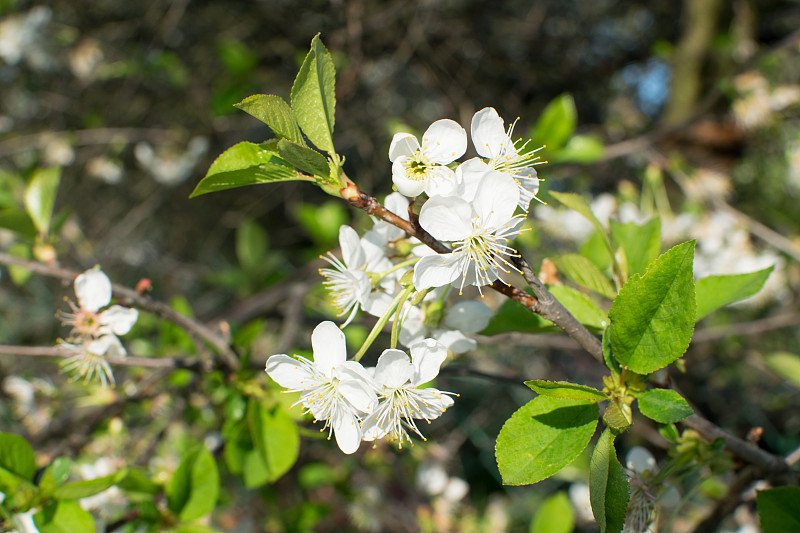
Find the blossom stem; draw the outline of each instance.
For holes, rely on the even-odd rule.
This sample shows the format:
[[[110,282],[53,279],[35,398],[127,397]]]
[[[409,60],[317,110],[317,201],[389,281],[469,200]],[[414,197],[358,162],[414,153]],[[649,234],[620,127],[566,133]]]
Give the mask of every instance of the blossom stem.
[[[405,315],[401,316],[403,305],[415,288],[412,284],[410,284],[404,288],[400,295],[406,295],[396,306],[395,318],[393,322],[391,335],[390,346],[391,350],[397,347],[399,332],[400,328],[405,317]]]
[[[379,274],[373,281],[373,286],[378,283],[384,278],[390,274],[397,271],[407,267],[413,265],[419,261],[422,257],[415,257],[402,262],[395,265],[391,268]]]
[[[356,354],[354,355],[353,360],[358,362],[380,333],[397,307],[402,305],[402,304],[409,296],[414,289],[413,285],[409,285],[396,296],[370,332],[364,343]]]

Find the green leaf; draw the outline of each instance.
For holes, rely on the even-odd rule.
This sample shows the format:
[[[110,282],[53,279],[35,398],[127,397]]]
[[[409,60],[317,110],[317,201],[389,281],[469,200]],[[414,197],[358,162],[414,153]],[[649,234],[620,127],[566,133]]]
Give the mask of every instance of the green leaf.
[[[550,195],[563,205],[577,212],[590,221],[603,238],[608,249],[613,256],[613,250],[607,233],[601,222],[595,216],[592,212],[590,206],[586,200],[578,194],[572,193],[561,193],[553,191],[549,191]]]
[[[192,198],[203,194],[250,185],[285,181],[300,180],[312,181],[313,179],[298,172],[288,163],[269,151],[269,145],[265,144],[259,145],[247,142],[241,142],[228,149],[216,159],[190,196]]]
[[[43,499],[49,498],[57,486],[63,483],[68,479],[71,462],[68,458],[59,457],[53,460],[44,471],[39,482],[39,486]]]
[[[800,357],[794,354],[786,352],[777,352],[765,356],[766,363],[772,370],[792,383],[796,386],[800,388]]]
[[[24,197],[24,201],[26,209],[30,217],[40,234],[47,235],[49,231],[51,218],[60,181],[61,173],[60,167],[50,167],[52,168],[37,169],[34,174],[26,189]]]
[[[166,490],[169,509],[183,521],[194,520],[210,513],[215,507],[219,489],[219,476],[215,461],[208,449],[203,446],[199,446],[186,454],[180,464]]]
[[[697,281],[695,286],[697,306],[697,317],[698,321],[715,310],[731,303],[753,296],[761,289],[775,266],[771,266],[762,270],[745,274],[708,276]]]
[[[80,499],[100,493],[115,485],[127,475],[127,471],[123,469],[115,473],[110,475],[89,480],[84,480],[65,484],[56,488],[53,493],[53,498],[61,500],[69,500]]]
[[[95,528],[94,521],[90,513],[81,508],[78,503],[71,501],[60,501],[45,507],[33,517],[35,525],[40,533],[95,533]]]
[[[330,168],[325,157],[315,150],[294,143],[285,139],[281,139],[277,146],[280,157],[303,172],[320,177],[327,181],[330,173]]]
[[[693,414],[693,410],[685,399],[674,390],[664,389],[653,389],[643,393],[638,399],[639,409],[643,415],[663,424],[677,422]]]
[[[597,404],[590,402],[538,396],[517,410],[504,424],[498,436],[496,446],[496,458],[504,485],[514,485],[532,484],[551,476],[576,459],[587,445],[594,432],[599,414]]]
[[[126,476],[117,483],[117,486],[124,491],[133,493],[154,494],[160,493],[162,490],[162,486],[149,479],[144,473],[134,469],[126,469]]]
[[[567,278],[579,285],[610,299],[616,298],[617,292],[612,283],[590,259],[578,254],[566,254],[552,258],[552,260],[559,272],[564,274]]]
[[[627,476],[617,458],[614,446],[614,435],[609,428],[606,428],[597,443],[590,462],[590,499],[593,513],[602,533],[617,533],[623,529],[630,491]]]
[[[605,394],[598,390],[588,386],[561,381],[530,380],[525,382],[527,386],[539,394],[545,396],[556,398],[564,398],[576,400],[584,400],[594,402],[602,401],[608,399]]]
[[[235,106],[268,125],[277,136],[287,139],[302,146],[306,145],[294,114],[289,105],[279,96],[258,94],[250,96],[239,102]]]
[[[610,230],[612,242],[615,247],[622,247],[626,256],[629,276],[644,273],[647,267],[658,255],[660,251],[661,235],[661,224],[659,218],[654,218],[641,225],[633,223],[620,223],[609,219]]]
[[[606,315],[589,297],[570,287],[562,285],[554,285],[547,288],[580,323],[590,328],[601,331],[608,325],[608,319]]]
[[[33,481],[36,470],[35,458],[33,448],[24,438],[14,434],[8,433],[0,433],[0,467],[1,467],[27,481]]]
[[[536,125],[533,138],[535,146],[546,145],[548,152],[555,152],[564,146],[574,131],[577,121],[577,113],[573,97],[569,94],[562,94],[551,101],[543,111]]]
[[[607,405],[603,415],[603,420],[606,425],[611,427],[618,431],[626,429],[632,425],[632,411],[629,404],[618,401],[613,401]]]
[[[331,56],[322,43],[318,33],[312,41],[310,50],[307,54],[291,90],[291,105],[301,129],[308,139],[317,147],[330,153],[334,152],[332,137],[334,126],[335,94],[335,70]]]
[[[757,492],[757,508],[763,533],[783,533],[800,531],[800,488],[787,486]]]
[[[634,276],[626,283],[613,303],[609,315],[611,322],[610,341],[614,357],[620,364],[640,374],[647,374],[670,364],[680,357],[685,352],[691,339],[695,321],[695,305],[694,284],[692,275],[694,248],[694,240],[674,247],[659,257],[648,269],[644,276]]]
[[[17,233],[23,237],[32,240],[36,237],[37,230],[33,223],[29,214],[21,209],[6,209],[0,213],[0,228],[4,228]]]
[[[550,162],[555,163],[562,163],[571,162],[583,164],[590,164],[604,157],[605,151],[604,145],[598,137],[587,135],[573,135],[564,147],[554,153],[549,158]],[[550,148],[549,142],[547,147]]]
[[[250,450],[244,455],[243,464],[243,480],[246,488],[251,489],[259,487],[271,481],[271,476],[270,471],[264,460],[258,450]]]
[[[536,333],[546,333],[559,331],[551,322],[532,312],[520,303],[509,299],[504,302],[497,311],[481,334],[489,336],[507,332]]]
[[[200,524],[180,524],[177,529],[177,533],[219,533],[218,531],[210,527]]]
[[[530,533],[570,533],[574,530],[575,516],[569,498],[566,493],[562,491],[550,497],[541,505],[532,522],[530,528]]]
[[[236,254],[240,264],[245,271],[252,272],[258,272],[262,270],[266,262],[268,245],[268,237],[266,231],[256,222],[250,219],[244,219],[239,224],[236,231]]]
[[[608,327],[603,333],[602,340],[603,357],[604,363],[611,373],[616,379],[618,382],[621,375],[621,368],[617,360],[613,356],[610,340],[610,333],[612,328]]]
[[[299,449],[299,434],[296,424],[279,405],[270,410],[266,409],[263,404],[252,398],[248,405],[247,419],[254,445],[267,467],[269,481],[275,481],[290,469],[297,460]]]

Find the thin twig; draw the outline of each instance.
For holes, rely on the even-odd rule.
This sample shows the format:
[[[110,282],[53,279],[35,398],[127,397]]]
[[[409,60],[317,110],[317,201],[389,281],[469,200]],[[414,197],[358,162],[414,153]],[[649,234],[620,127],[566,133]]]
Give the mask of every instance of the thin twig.
[[[238,357],[224,337],[198,321],[190,317],[181,314],[162,302],[153,299],[127,287],[112,282],[113,294],[122,304],[135,307],[152,313],[171,322],[187,332],[194,338],[209,344],[217,351],[225,367],[231,370],[236,370],[239,366]],[[0,252],[0,264],[20,266],[29,270],[34,273],[73,282],[80,273],[75,271],[19,258],[6,253]]]
[[[204,365],[195,357],[169,357],[157,358],[132,356],[122,357],[108,357],[104,359],[113,366],[126,367],[139,367],[157,369],[177,369],[204,370]],[[0,356],[66,358],[79,354],[81,350],[71,349],[60,346],[34,346],[0,345]]]

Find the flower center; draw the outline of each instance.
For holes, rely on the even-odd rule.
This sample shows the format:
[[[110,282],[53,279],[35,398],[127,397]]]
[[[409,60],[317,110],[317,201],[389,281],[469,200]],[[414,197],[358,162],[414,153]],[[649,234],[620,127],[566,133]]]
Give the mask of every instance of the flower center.
[[[406,170],[406,174],[409,179],[417,181],[425,181],[429,176],[433,166],[421,152],[420,150],[417,150],[413,156],[408,158],[404,165]]]

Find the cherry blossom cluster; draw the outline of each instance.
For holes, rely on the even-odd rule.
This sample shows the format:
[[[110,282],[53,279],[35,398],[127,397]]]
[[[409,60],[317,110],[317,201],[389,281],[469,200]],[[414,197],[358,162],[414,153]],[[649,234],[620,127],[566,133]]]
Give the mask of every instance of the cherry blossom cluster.
[[[76,277],[74,284],[77,303],[67,300],[72,312],[61,312],[57,315],[62,319],[63,324],[72,328],[68,336],[59,344],[64,350],[74,354],[64,359],[62,366],[64,370],[72,372],[76,379],[83,378],[86,383],[96,378],[104,387],[115,382],[111,368],[105,357],[124,357],[127,352],[117,336],[127,334],[138,319],[138,311],[118,305],[109,306],[112,295],[112,286],[108,276],[97,267],[84,272]]]
[[[471,134],[477,156],[458,165],[467,148],[467,132],[452,119],[437,120],[426,130],[421,143],[410,133],[397,133],[392,140],[389,151],[395,192],[386,197],[384,207],[407,222],[412,215],[426,232],[449,248],[449,253],[437,253],[390,223],[378,219],[362,237],[350,226],[341,226],[339,236],[341,259],[331,253],[321,257],[330,265],[319,270],[345,328],[360,311],[378,317],[375,333],[393,319],[391,347],[383,351],[374,368],[364,368],[358,361],[375,336],[371,336],[352,360],[347,360],[343,333],[331,322],[323,322],[312,333],[313,360],[281,354],[270,357],[265,368],[271,378],[289,391],[301,393],[297,403],[325,426],[345,453],[354,453],[362,440],[373,441],[384,437],[401,445],[413,434],[423,437],[414,420],[434,420],[453,403],[450,393],[431,388],[418,388],[435,378],[448,353],[459,354],[475,348],[475,341],[466,335],[484,330],[493,314],[481,301],[449,302],[452,287],[461,295],[465,286],[485,287],[516,269],[511,260],[518,253],[508,243],[520,233],[531,201],[537,196],[539,181],[534,167],[539,157],[512,141],[513,126],[507,130],[494,108],[485,108],[472,117]],[[408,353],[396,348],[398,343],[409,349]]]

